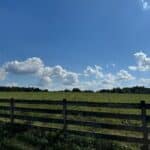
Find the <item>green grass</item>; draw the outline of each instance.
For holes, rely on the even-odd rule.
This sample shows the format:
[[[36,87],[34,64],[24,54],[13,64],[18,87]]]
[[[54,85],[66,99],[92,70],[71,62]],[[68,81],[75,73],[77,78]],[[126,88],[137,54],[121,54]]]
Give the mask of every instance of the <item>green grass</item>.
[[[24,99],[32,99],[51,100],[61,100],[64,98],[66,98],[68,100],[87,101],[104,102],[130,102],[133,103],[142,101],[140,100],[144,100],[148,103],[150,103],[150,94],[119,94],[103,93],[105,94],[99,93],[74,93],[56,92],[0,92],[0,98],[7,98]]]
[[[140,103],[141,99],[146,101],[146,103],[150,103],[150,95],[146,94],[110,94],[104,93],[106,94],[94,93],[75,93],[55,92],[0,92],[0,99],[7,98],[24,99],[35,100],[39,99],[40,100],[61,100],[64,98],[70,101],[74,100],[75,101],[79,101],[100,102],[106,102],[125,103]],[[109,119],[90,117],[72,116],[68,116],[68,118],[78,120],[90,121],[99,122],[112,123],[126,125],[137,125],[141,124],[139,122],[124,120]],[[126,132],[122,131],[110,130],[95,129],[91,127],[71,126],[71,125],[67,128],[78,130],[83,130],[95,132],[111,134],[124,135],[131,135],[135,137],[140,136],[142,135],[138,133]],[[87,107],[79,107],[73,106],[75,107],[68,107],[68,109],[82,110],[89,111],[107,112],[120,113],[139,114],[142,112],[136,110],[116,109],[97,108]],[[27,113],[21,113],[21,115],[40,116],[47,117],[62,118],[62,115],[51,115],[47,114]],[[56,109],[62,109],[62,107],[51,106],[47,105],[32,105],[32,107],[41,108]],[[43,124],[38,122],[32,124],[37,125],[52,127],[58,127],[62,128],[62,126],[58,126],[57,124]],[[14,144],[15,142],[17,147],[20,143],[17,144],[16,140],[12,139],[8,141],[11,142],[14,140]],[[26,107],[31,107],[30,105],[21,105],[19,106]]]
[[[102,150],[139,150],[139,146],[132,145],[126,144],[110,141],[108,141],[100,139],[96,139],[93,137],[84,137],[68,135],[65,139],[62,132],[56,132],[50,131],[52,132],[40,130],[39,128],[33,129],[29,128],[31,129],[23,128],[23,130],[22,130],[20,126],[14,129],[15,132],[10,134],[9,129],[10,131],[9,125],[8,127],[0,125],[0,135],[1,133],[0,140],[0,149],[3,150]],[[21,129],[21,132],[16,133],[19,128],[19,130]]]

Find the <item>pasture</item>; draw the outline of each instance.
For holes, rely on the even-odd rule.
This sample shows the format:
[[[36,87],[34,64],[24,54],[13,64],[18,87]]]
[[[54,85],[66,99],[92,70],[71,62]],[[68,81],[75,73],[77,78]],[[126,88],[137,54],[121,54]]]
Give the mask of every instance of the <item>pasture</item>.
[[[72,92],[74,93],[56,92],[36,92],[38,93],[32,92],[0,92],[0,99],[12,98],[20,100],[24,99],[35,100],[61,100],[64,98],[70,101],[81,101],[98,102],[102,102],[123,103],[140,103],[141,100],[143,100],[147,103],[150,103],[150,95],[138,94],[110,94],[104,93],[106,94],[94,93],[80,93]],[[139,122],[135,121],[120,120],[110,119],[93,118],[89,117],[73,116],[69,116],[70,119],[74,119],[86,121],[93,121],[107,123],[109,122],[124,125],[139,125]],[[76,107],[72,106],[71,109],[78,110],[92,111],[105,112],[111,112],[119,114],[127,113],[132,114],[139,114],[142,112],[135,110],[126,111],[125,109],[116,109],[94,108],[80,107]],[[120,135],[130,135],[135,137],[140,136],[138,137],[142,136],[140,134],[135,132],[134,136],[133,133],[129,132],[122,131],[106,130],[102,129],[100,130],[96,130],[90,127],[83,127],[70,125],[68,128],[75,129],[80,129],[80,130],[104,133],[110,133]],[[124,150],[125,148],[131,150],[129,149],[137,150],[139,146],[132,144],[127,145],[129,144],[122,145],[122,143],[120,147],[124,147],[122,148],[116,148],[116,150]],[[22,135],[18,134],[14,137],[9,139],[4,142],[5,144],[9,143],[13,145],[12,143],[20,144],[20,142],[18,142],[18,135],[19,137]],[[55,127],[62,128],[62,126],[55,124],[50,124],[52,125],[47,124],[43,124],[36,122],[38,123],[31,123],[35,125],[42,126]],[[59,107],[50,106],[44,105],[43,106],[37,105],[33,105],[32,107],[37,108],[45,108],[52,109],[50,108],[57,109],[62,109]],[[21,113],[21,115],[38,116],[43,117],[46,115],[44,114],[37,114],[32,112],[30,113]],[[58,115],[50,115],[46,114],[50,117],[56,118],[60,118],[62,116]],[[19,106],[29,108],[32,106],[30,106],[26,104],[22,104]],[[28,131],[26,136],[30,137],[30,132],[32,132],[33,131]],[[86,140],[85,141],[85,142],[89,141],[89,142],[94,139]],[[34,150],[34,146],[30,143],[33,147],[32,149]],[[56,142],[62,142],[62,140],[58,141]],[[83,147],[79,148],[83,150]],[[26,137],[26,141],[28,141],[27,139]],[[24,148],[24,150],[26,149],[28,148]],[[75,141],[74,137],[73,138]],[[113,149],[108,149],[111,150]]]
[[[150,103],[150,94],[120,94],[102,93],[84,93],[68,92],[0,92],[0,98],[7,98],[24,99],[28,99],[35,100],[33,99],[48,100],[61,100],[64,98],[66,98],[68,100],[87,101],[100,102],[128,102],[130,103],[139,102],[142,100],[147,101],[145,102]]]

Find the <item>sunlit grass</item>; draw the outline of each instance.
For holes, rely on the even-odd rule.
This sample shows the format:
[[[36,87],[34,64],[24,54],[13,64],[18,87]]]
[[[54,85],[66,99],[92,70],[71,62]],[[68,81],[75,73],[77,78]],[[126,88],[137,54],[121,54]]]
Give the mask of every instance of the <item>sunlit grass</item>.
[[[146,103],[150,103],[150,95],[146,94],[110,94],[104,93],[106,94],[94,93],[76,93],[54,92],[0,92],[0,99],[9,98],[7,99],[12,98],[22,100],[22,99],[33,100],[63,100],[64,98],[68,100],[69,101],[78,101],[99,102],[103,102],[122,103],[140,103],[141,99],[146,101]],[[84,117],[80,114],[75,116],[73,115],[68,115],[68,119],[74,120],[87,121],[105,123],[107,123],[125,125],[141,126],[141,121],[134,121],[122,119],[101,118],[97,117]],[[70,110],[91,111],[89,112],[106,112],[120,114],[141,114],[141,110],[135,109],[121,109],[92,107],[76,106],[67,106],[67,109]],[[100,133],[113,134],[120,135],[137,137],[141,137],[143,135],[137,132],[134,132],[115,130],[104,129],[91,127],[68,125],[68,129],[79,130],[95,132]],[[38,117],[55,118],[57,119],[62,118],[63,120],[63,114],[56,114],[56,115],[45,113],[23,112],[17,112],[14,114],[25,116],[34,116]],[[16,104],[15,106],[19,107],[30,108],[35,108],[54,109],[58,109],[62,110],[64,108],[61,106],[52,105],[38,104],[37,105],[31,104]],[[37,126],[56,128],[58,128],[63,129],[63,125],[55,124],[50,122],[48,123],[32,122],[32,121],[29,123]],[[28,123],[30,122],[28,121],[20,121],[15,119],[15,122],[22,123]],[[9,119],[3,119],[1,118],[0,120],[9,122]],[[8,111],[2,111],[0,112],[7,113],[11,113]],[[4,104],[0,104],[1,105],[9,106],[5,104]],[[150,115],[150,111],[146,111],[149,113]]]

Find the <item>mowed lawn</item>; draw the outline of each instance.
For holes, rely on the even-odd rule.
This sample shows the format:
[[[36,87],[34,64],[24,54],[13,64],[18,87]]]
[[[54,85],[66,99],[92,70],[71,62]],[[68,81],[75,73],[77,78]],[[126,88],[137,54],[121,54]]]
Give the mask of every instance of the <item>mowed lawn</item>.
[[[0,99],[7,98],[23,99],[29,99],[33,100],[37,99],[44,100],[61,100],[64,98],[66,98],[68,100],[83,101],[100,102],[112,102],[123,103],[127,102],[132,103],[138,103],[142,100],[144,100],[148,103],[150,103],[150,94],[121,94],[103,93],[78,93],[72,92],[68,93],[64,92],[0,92]]]

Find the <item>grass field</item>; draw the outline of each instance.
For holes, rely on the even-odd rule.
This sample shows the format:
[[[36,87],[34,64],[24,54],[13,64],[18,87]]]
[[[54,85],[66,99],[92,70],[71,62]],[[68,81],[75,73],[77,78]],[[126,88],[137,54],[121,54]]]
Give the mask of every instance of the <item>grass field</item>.
[[[7,98],[24,99],[30,99],[35,100],[33,99],[50,100],[61,100],[64,98],[66,98],[68,100],[87,101],[105,102],[140,102],[141,100],[145,100],[148,103],[150,103],[150,94],[119,94],[103,93],[105,94],[99,93],[74,93],[56,92],[0,92],[0,98]]]
[[[104,93],[106,94],[94,93],[75,93],[55,92],[41,92],[37,93],[33,92],[0,92],[0,99],[7,98],[24,99],[28,99],[35,100],[33,99],[45,100],[61,100],[64,98],[66,98],[68,100],[80,101],[99,102],[106,102],[125,103],[125,102],[132,103],[138,103],[142,100],[144,100],[147,102],[145,103],[150,103],[150,95],[146,94],[110,94]],[[76,116],[77,117],[70,116],[71,119],[84,120],[88,121],[105,122],[110,122],[112,123],[134,125],[139,123],[135,122],[124,120],[116,120],[118,121],[111,119],[103,119],[91,118]],[[105,111],[117,113],[140,113],[140,112],[132,110],[126,112],[126,110],[120,109],[113,109],[87,108],[78,107],[74,107],[71,109],[76,109],[92,111],[100,111],[104,112]],[[101,133],[108,133],[108,132],[109,131],[101,130],[96,130],[92,128],[86,127],[88,128],[82,128],[78,126],[68,126],[68,128],[77,129],[100,132]],[[125,132],[116,131],[111,130],[109,133],[122,135],[131,135],[131,133]],[[45,117],[44,116],[46,115],[35,114],[33,113],[24,113],[27,115],[38,116],[36,115]],[[13,143],[14,139],[9,139],[11,140],[5,140],[9,143]],[[58,115],[54,116],[51,116],[47,114],[47,116],[52,117],[57,117],[55,118],[63,117]],[[47,108],[54,108],[54,106],[42,106],[42,107]],[[17,135],[16,139],[15,137],[15,141],[17,144],[17,138],[21,135]],[[136,134],[131,136],[140,136],[139,134],[135,133]],[[28,105],[24,105],[24,107],[31,107]],[[41,106],[37,105],[33,107],[38,107],[40,108]],[[44,125],[42,124],[36,123],[36,125]],[[132,149],[133,150],[137,150],[137,147]],[[54,123],[53,127],[58,125],[56,125]],[[129,149],[130,150],[131,149],[133,148],[130,148]],[[57,109],[56,106],[55,109]],[[59,106],[58,109],[60,109]],[[24,150],[26,149],[25,147]]]

